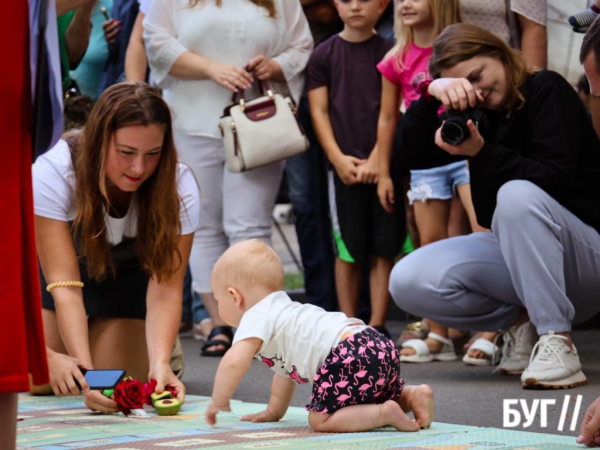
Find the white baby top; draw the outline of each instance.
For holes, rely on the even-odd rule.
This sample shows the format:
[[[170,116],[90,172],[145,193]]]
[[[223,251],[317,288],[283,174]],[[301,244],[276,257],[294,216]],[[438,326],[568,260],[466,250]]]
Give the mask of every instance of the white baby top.
[[[36,215],[61,221],[73,221],[76,217],[75,192],[75,175],[68,143],[61,139],[54,147],[39,157],[33,165],[32,170],[34,201],[34,211]],[[185,235],[195,232],[199,224],[200,198],[198,186],[192,171],[185,165],[179,162],[177,177],[178,192],[180,199],[180,217],[182,229],[181,234]],[[137,211],[132,200],[126,216],[119,218],[107,217],[108,240],[113,246],[122,242],[124,237],[134,237],[137,232]]]
[[[174,112],[174,125],[177,130],[186,134],[219,138],[218,122],[225,108],[231,101],[232,92],[211,80],[179,79],[168,75],[175,61],[188,50],[211,60],[243,67],[253,58],[262,54],[276,61],[281,67],[292,97],[298,102],[303,88],[304,80],[303,71],[308,61],[313,45],[312,36],[299,0],[274,0],[277,14],[275,18],[269,17],[266,9],[258,6],[248,0],[225,0],[219,8],[214,0],[200,0],[196,6],[190,8],[188,0],[154,0],[143,23],[148,60],[156,83],[163,89],[165,99]],[[275,90],[279,92],[285,91],[285,83],[272,83]]]
[[[355,318],[349,318],[341,312],[328,312],[317,306],[292,301],[284,291],[278,291],[269,295],[247,311],[243,316],[235,335],[233,343],[249,338],[260,338],[263,342],[256,356],[278,374],[291,377],[294,381],[300,384],[312,382],[318,369],[332,350],[339,342],[344,333],[356,325],[364,326],[364,322]]]

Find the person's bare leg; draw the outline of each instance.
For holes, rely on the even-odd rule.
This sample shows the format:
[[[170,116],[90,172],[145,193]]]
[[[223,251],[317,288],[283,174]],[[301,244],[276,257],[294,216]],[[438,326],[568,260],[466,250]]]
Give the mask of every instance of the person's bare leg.
[[[389,281],[390,275],[393,265],[393,260],[377,257],[371,257],[370,279],[371,315],[369,325],[375,325],[384,326],[386,319],[390,300],[389,287]]]
[[[405,413],[413,412],[414,415],[421,428],[426,428],[430,426],[434,419],[435,414],[434,399],[433,391],[429,385],[408,385],[403,388],[401,396],[395,399]]]
[[[106,318],[95,317],[89,320],[89,338],[91,354],[95,369],[124,369],[128,375],[143,382],[148,381],[149,364],[146,337],[145,321],[140,319]]]
[[[420,236],[421,246],[444,239],[448,237],[448,220],[450,212],[450,208],[451,204],[449,200],[427,200],[426,202],[420,201],[414,201],[415,217]]]
[[[466,235],[471,232],[471,228],[468,215],[464,208],[460,199],[454,196],[451,200],[451,205],[448,223],[448,237],[452,237]]]
[[[203,303],[211,319],[213,328],[219,326],[228,326],[220,317],[218,313],[218,305],[212,293],[201,293],[200,296]],[[225,349],[223,345],[217,345],[213,346],[207,347],[207,351],[211,352],[216,351],[220,351]],[[229,337],[225,335],[221,334],[217,334],[211,339],[217,340],[230,341]]]
[[[427,200],[426,202],[418,201],[414,202],[416,220],[421,239],[421,246],[444,239],[448,237],[448,220],[450,212],[451,203],[447,200]],[[438,334],[444,337],[448,337],[448,328],[427,319],[431,332]],[[425,341],[429,348],[431,353],[439,353],[443,347],[442,343],[436,340],[427,338]],[[402,355],[408,356],[416,354],[415,349],[407,347],[402,349],[400,353]]]
[[[489,229],[482,227],[478,224],[476,215],[472,201],[471,191],[470,184],[464,184],[457,187],[458,195],[459,193],[460,200],[468,216],[472,231],[475,232],[485,232],[490,231]]]
[[[406,214],[406,218],[407,222],[408,230],[414,249],[417,249],[421,246],[419,232],[417,227],[413,205],[410,205],[408,200],[407,193],[410,189],[410,176],[403,176],[403,202]]]
[[[69,354],[61,338],[59,330],[55,311],[46,309],[42,309],[42,316],[45,342],[47,347],[58,353],[65,354]],[[33,395],[53,395],[52,385],[48,384],[37,386],[30,383],[30,393]]]
[[[5,449],[7,450],[16,448],[16,435],[17,413],[18,396],[17,393],[8,392],[10,393],[0,393],[0,449]]]
[[[314,430],[320,432],[356,432],[367,431],[386,426],[392,426],[399,431],[418,431],[420,427],[418,422],[408,417],[397,402],[390,400],[382,404],[375,404],[355,405],[343,407],[332,414],[321,413],[314,411],[309,412],[309,423]]]
[[[360,294],[361,280],[361,266],[357,263],[351,263],[344,261],[336,257],[335,266],[335,281],[340,311],[350,317],[354,317],[356,314],[358,302]]]

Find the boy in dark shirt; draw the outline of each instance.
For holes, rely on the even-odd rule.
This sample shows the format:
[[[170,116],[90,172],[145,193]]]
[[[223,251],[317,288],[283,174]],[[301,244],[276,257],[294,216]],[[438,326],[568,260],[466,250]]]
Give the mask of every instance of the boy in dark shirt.
[[[334,169],[330,174],[330,205],[338,253],[336,263],[336,283],[341,311],[350,316],[355,316],[361,282],[361,263],[369,257],[371,265],[371,325],[383,331],[389,302],[388,282],[394,258],[400,251],[402,240],[398,226],[402,207],[393,213],[386,213],[380,205],[377,195],[378,165],[376,143],[381,94],[381,77],[376,67],[392,46],[373,31],[379,17],[387,6],[388,0],[336,0],[335,5],[344,24],[343,31],[322,43],[313,53],[309,62],[307,87],[313,123],[318,139]]]

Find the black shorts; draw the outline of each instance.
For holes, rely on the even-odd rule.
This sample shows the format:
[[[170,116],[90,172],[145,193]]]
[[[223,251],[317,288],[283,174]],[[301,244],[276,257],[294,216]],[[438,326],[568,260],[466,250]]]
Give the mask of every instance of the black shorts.
[[[370,255],[393,260],[400,252],[406,236],[406,221],[401,182],[394,182],[396,204],[392,213],[387,213],[381,205],[377,193],[377,184],[367,184],[345,185],[334,170],[329,173],[330,207],[338,257],[347,262],[364,262]]]
[[[92,281],[87,274],[87,268],[83,260],[79,259],[79,265],[81,280],[84,284],[83,291],[83,297],[86,313],[90,317],[121,318],[133,318],[145,320],[146,314],[146,296],[150,275],[143,271],[135,251],[135,239],[129,239],[112,248],[112,256],[116,269],[116,278],[110,274],[101,282]],[[40,269],[40,274],[42,289],[42,308],[50,310],[56,310],[52,294],[46,291],[47,284]]]
[[[305,406],[307,410],[331,414],[343,407],[358,404],[380,404],[400,397],[405,382],[400,377],[400,368],[399,353],[392,340],[370,327],[361,332],[351,336],[334,347],[318,370],[313,380],[311,403]]]

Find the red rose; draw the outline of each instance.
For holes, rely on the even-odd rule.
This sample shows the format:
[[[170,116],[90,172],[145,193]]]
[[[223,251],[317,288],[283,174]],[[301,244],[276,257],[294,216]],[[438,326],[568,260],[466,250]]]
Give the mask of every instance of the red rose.
[[[151,395],[155,392],[156,384],[157,386],[157,381],[153,379],[148,382],[143,384],[143,387],[145,395],[145,403],[150,406],[153,406]]]
[[[117,404],[120,411],[129,416],[131,409],[141,409],[146,401],[145,390],[139,380],[135,380],[128,378],[120,382],[115,389],[114,396],[114,400]]]
[[[171,392],[173,398],[176,398],[177,396],[177,389],[176,391],[175,387],[169,385],[164,389],[166,390],[170,392]]]

